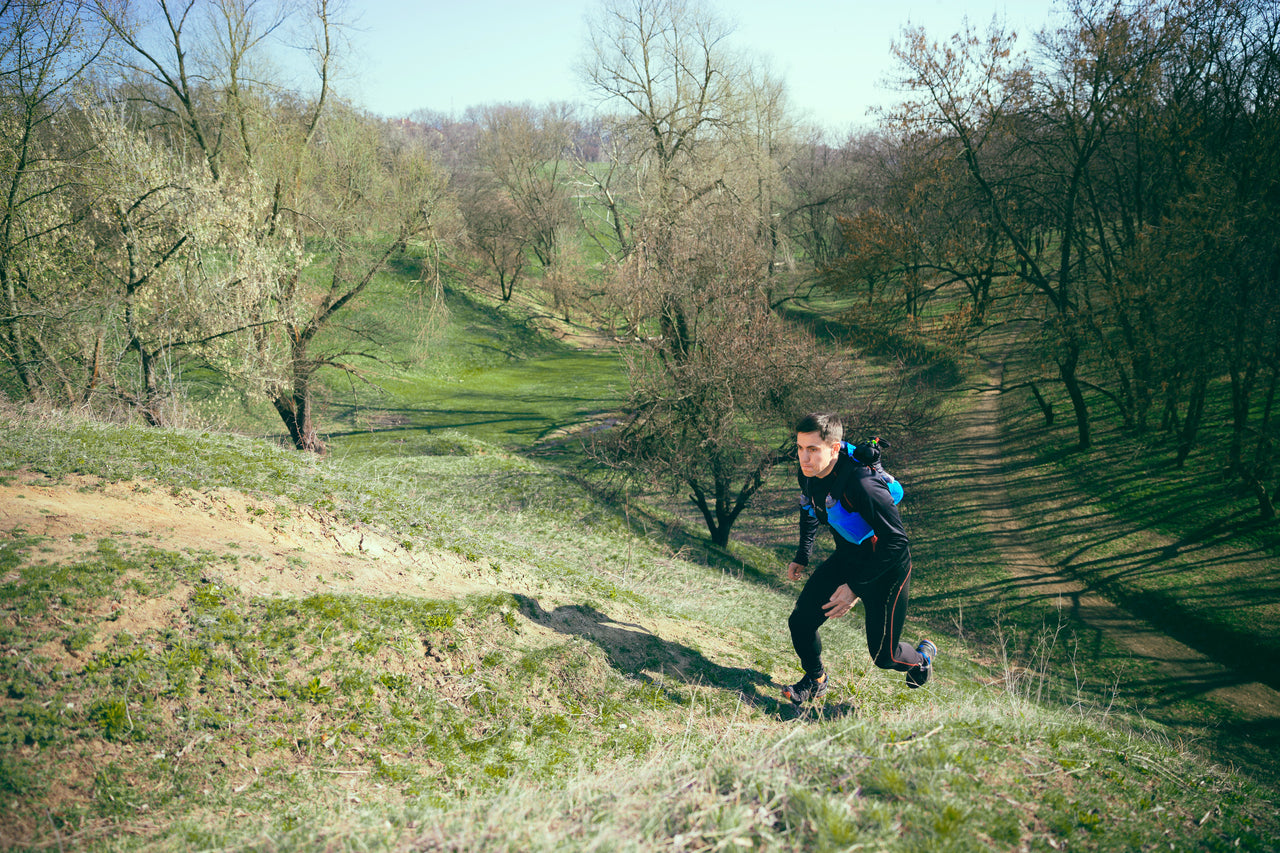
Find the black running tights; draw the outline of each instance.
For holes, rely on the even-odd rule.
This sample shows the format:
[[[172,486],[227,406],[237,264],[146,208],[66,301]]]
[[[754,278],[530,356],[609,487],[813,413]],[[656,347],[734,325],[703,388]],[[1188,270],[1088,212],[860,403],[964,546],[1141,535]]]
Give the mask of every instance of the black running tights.
[[[908,603],[911,569],[909,563],[903,570],[886,572],[870,582],[857,584],[850,581],[847,560],[834,554],[816,568],[804,586],[788,622],[793,644],[806,674],[816,676],[824,671],[821,659],[822,644],[817,630],[828,620],[822,608],[841,584],[847,583],[863,603],[868,650],[876,666],[881,668],[906,671],[922,663],[923,658],[918,651],[900,639]]]

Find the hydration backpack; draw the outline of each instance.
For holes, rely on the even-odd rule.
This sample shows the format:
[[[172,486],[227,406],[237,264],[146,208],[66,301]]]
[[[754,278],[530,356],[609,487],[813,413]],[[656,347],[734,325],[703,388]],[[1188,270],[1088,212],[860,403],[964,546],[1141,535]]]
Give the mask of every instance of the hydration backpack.
[[[844,493],[845,479],[837,483],[833,494],[828,495],[825,508],[829,525],[843,538],[854,544],[860,544],[875,535],[872,527],[859,513],[844,508],[836,496]],[[880,461],[879,438],[873,438],[864,445],[855,445],[845,442],[844,450],[854,461],[871,469],[885,484],[895,505],[902,500],[904,492],[902,485],[884,469]],[[806,493],[802,498],[802,504],[812,517],[818,517],[810,499]]]
[[[904,492],[902,485],[890,474],[883,467],[881,463],[880,439],[874,436],[864,445],[852,445],[846,442],[844,446],[851,457],[865,466],[871,468],[887,486],[895,505],[901,502]]]

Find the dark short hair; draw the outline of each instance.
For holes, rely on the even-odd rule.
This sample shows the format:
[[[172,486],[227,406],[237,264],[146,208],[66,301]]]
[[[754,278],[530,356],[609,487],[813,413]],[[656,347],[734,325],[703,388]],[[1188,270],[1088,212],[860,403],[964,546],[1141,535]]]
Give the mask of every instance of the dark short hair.
[[[807,415],[798,422],[795,429],[796,434],[803,433],[816,432],[824,442],[837,442],[843,439],[844,431],[840,416],[833,412],[815,412]]]

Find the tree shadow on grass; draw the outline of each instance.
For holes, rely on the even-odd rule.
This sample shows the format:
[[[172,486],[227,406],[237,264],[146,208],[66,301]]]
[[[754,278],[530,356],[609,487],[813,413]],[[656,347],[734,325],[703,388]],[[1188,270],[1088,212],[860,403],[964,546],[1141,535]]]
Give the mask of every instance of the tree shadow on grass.
[[[755,669],[725,666],[710,660],[700,652],[683,644],[664,639],[635,624],[618,622],[599,610],[586,605],[564,605],[547,612],[536,599],[514,593],[523,616],[565,635],[581,637],[595,643],[606,655],[610,666],[631,678],[663,689],[674,700],[687,702],[687,698],[675,695],[649,673],[656,673],[694,685],[703,685],[736,693],[744,702],[770,714],[785,715],[792,708],[775,697],[776,687],[769,676]]]
[[[823,723],[847,718],[856,715],[857,709],[853,702],[843,701],[819,701],[814,704],[798,706],[788,703],[781,714],[783,719],[795,719]]]

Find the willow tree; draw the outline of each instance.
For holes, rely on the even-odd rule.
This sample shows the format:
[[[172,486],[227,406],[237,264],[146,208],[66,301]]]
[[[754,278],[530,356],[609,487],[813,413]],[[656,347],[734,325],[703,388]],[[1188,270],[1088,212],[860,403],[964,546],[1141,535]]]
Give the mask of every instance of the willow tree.
[[[66,302],[67,283],[83,265],[85,243],[75,229],[85,218],[81,170],[87,158],[88,145],[76,114],[73,88],[100,54],[106,40],[75,0],[26,0],[0,3],[0,311],[0,356],[15,379],[15,393],[29,400],[60,397],[66,403],[81,402],[86,392],[83,375],[73,375],[59,355],[60,341],[73,325],[67,318],[77,313]]]
[[[142,119],[166,129],[179,146],[199,157],[214,181],[245,193],[256,214],[244,222],[247,237],[287,262],[276,269],[257,323],[255,356],[264,369],[252,382],[274,406],[297,448],[323,452],[314,411],[314,377],[323,368],[351,369],[340,353],[317,351],[317,338],[360,299],[378,272],[415,237],[428,232],[444,193],[440,171],[423,150],[380,134],[377,123],[337,104],[332,89],[333,70],[342,42],[343,27],[332,0],[317,0],[306,13],[259,3],[153,0],[149,3],[115,4],[97,0],[98,12],[118,37],[116,83]],[[263,74],[286,26],[309,30],[313,41],[303,49],[315,74],[310,90],[302,91],[269,82]],[[325,249],[324,268],[318,277],[305,274],[312,259],[302,249],[309,244]]]
[[[228,372],[245,369],[238,350],[225,348],[225,339],[256,328],[275,277],[288,260],[273,256],[272,247],[252,238],[254,188],[214,180],[203,160],[191,160],[123,120],[123,107],[97,107],[89,113],[100,180],[93,194],[93,268],[101,289],[100,304],[105,310],[88,367],[112,389],[115,397],[129,403],[150,425],[163,426],[169,421],[169,401],[181,359],[197,359]]]

